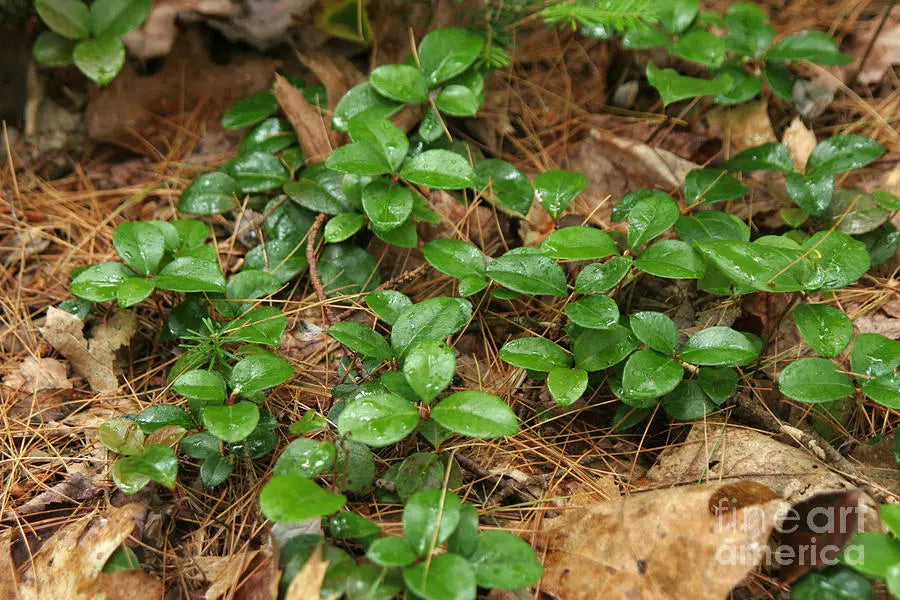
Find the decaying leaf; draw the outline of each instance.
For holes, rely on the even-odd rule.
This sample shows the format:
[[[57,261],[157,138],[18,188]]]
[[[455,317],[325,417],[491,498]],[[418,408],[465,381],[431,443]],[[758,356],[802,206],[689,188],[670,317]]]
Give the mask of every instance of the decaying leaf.
[[[720,137],[731,155],[764,143],[777,141],[767,111],[767,104],[765,100],[747,102],[735,107],[718,107],[708,112],[706,118],[709,136]]]
[[[31,394],[50,389],[72,389],[72,382],[68,379],[66,366],[61,362],[55,359],[28,356],[22,360],[18,370],[6,376],[3,381],[4,385],[18,390],[27,394]]]
[[[102,488],[97,487],[87,478],[80,474],[73,474],[33,498],[20,507],[16,512],[20,515],[25,515],[39,512],[45,510],[49,505],[63,503],[80,502],[96,496],[102,492]]]
[[[547,551],[542,589],[567,600],[593,600],[597,598],[628,598],[632,600],[688,599],[695,600],[724,599],[761,560],[769,535],[786,503],[752,489],[746,500],[730,511],[720,512],[709,504],[725,487],[740,488],[747,485],[721,484],[700,486],[693,485],[638,493],[614,501],[578,506],[549,522],[541,543]]]
[[[135,526],[135,518],[146,509],[141,504],[127,504],[120,507],[110,507],[100,514],[93,513],[59,530],[26,565],[18,591],[22,600],[43,600],[53,598],[72,600],[106,600],[125,597],[118,592],[108,593],[105,587],[109,581],[101,575],[102,569],[110,555],[129,537]],[[130,585],[121,591],[131,591],[127,596],[130,600],[156,600],[161,597],[162,585],[157,579],[150,579],[158,585],[148,584],[148,579],[140,586]],[[117,588],[123,582],[115,580]]]
[[[322,585],[328,564],[322,557],[322,546],[318,545],[314,550],[302,569],[292,580],[285,596],[285,600],[319,600]]]
[[[75,315],[51,306],[48,310],[45,325],[39,329],[41,334],[52,346],[69,360],[75,370],[84,376],[95,391],[100,392],[116,391],[118,385],[114,369],[114,360],[116,351],[129,342],[136,329],[136,317],[132,311],[119,311],[110,321],[95,328],[93,338],[88,343],[83,334],[84,322]]]
[[[15,598],[15,587],[17,579],[11,554],[11,548],[14,532],[12,527],[0,532],[0,600],[5,600]]]
[[[817,144],[817,140],[815,134],[805,126],[803,122],[799,117],[795,117],[783,134],[782,141],[789,151],[793,160],[794,169],[799,172],[804,172],[807,160],[810,154]]]
[[[241,582],[244,571],[258,553],[257,550],[245,552],[240,552],[226,556],[202,556],[194,558],[194,562],[206,581],[211,583],[204,595],[205,600],[217,600],[234,588]]]
[[[288,120],[296,131],[302,147],[309,161],[314,163],[324,161],[333,149],[338,145],[336,132],[332,131],[328,123],[328,117],[310,104],[303,96],[300,90],[295,87],[285,78],[276,74],[274,92]]]
[[[158,0],[152,3],[149,14],[141,26],[123,36],[123,41],[132,55],[144,60],[167,55],[175,42],[178,32],[176,20],[180,14],[196,14],[219,17],[240,14],[239,7],[228,0]]]

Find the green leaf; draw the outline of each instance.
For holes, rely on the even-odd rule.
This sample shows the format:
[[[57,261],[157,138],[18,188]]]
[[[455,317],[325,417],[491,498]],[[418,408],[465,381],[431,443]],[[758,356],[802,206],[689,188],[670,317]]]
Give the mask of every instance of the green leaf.
[[[717,104],[725,106],[740,104],[748,101],[754,97],[760,92],[762,85],[761,80],[740,68],[734,67],[725,67],[715,72],[716,76],[726,76],[731,77],[732,83],[728,91],[724,93],[715,95],[714,100]]]
[[[378,393],[367,396],[359,397],[346,406],[336,421],[340,435],[348,435],[355,441],[374,447],[383,447],[400,441],[410,434],[419,423],[419,410],[409,401],[390,393]]]
[[[260,122],[275,114],[279,107],[276,97],[271,91],[263,90],[237,100],[225,113],[222,118],[222,126],[226,129],[238,129],[250,126]]]
[[[504,206],[523,215],[527,215],[534,197],[534,190],[527,177],[514,166],[506,161],[498,159],[479,160],[475,165],[475,185],[476,189],[486,194],[488,198],[494,200]]]
[[[123,458],[116,462],[118,473],[132,476],[139,475],[170,489],[174,488],[177,474],[177,459],[173,450],[167,446],[156,444],[149,447],[140,454]]]
[[[368,327],[356,322],[344,321],[333,324],[328,330],[328,334],[352,350],[366,356],[384,361],[393,359],[393,354],[385,338]]]
[[[275,239],[256,246],[247,252],[244,258],[243,269],[263,271],[272,275],[282,284],[292,279],[307,267],[304,245],[281,239]]]
[[[838,367],[830,361],[822,358],[802,358],[788,365],[781,373],[779,377],[779,388],[782,394],[797,401],[811,403],[838,400],[848,397],[853,393],[854,388],[849,376],[838,371]]]
[[[786,147],[779,143],[771,142],[749,148],[739,153],[724,163],[724,168],[730,171],[778,171],[788,173],[793,171],[793,163],[790,153]]]
[[[763,73],[763,77],[766,83],[775,95],[788,103],[792,102],[792,92],[794,81],[791,72],[783,62],[773,61],[767,61]]]
[[[159,271],[159,275],[155,278],[156,288],[161,289],[182,292],[224,292],[226,288],[224,276],[215,262],[189,257],[178,257],[169,263]]]
[[[807,159],[806,171],[807,175],[827,176],[860,168],[876,160],[884,153],[884,149],[879,143],[872,139],[861,135],[839,135],[824,140],[817,145]]]
[[[697,365],[712,366],[742,366],[753,362],[760,354],[762,347],[762,341],[756,336],[749,333],[739,332],[728,327],[717,326],[704,329],[691,336],[681,350],[680,357],[683,361]]]
[[[629,325],[636,338],[650,348],[667,355],[674,355],[678,340],[678,332],[675,323],[667,316],[659,312],[645,311],[632,314],[629,318]]]
[[[325,225],[324,230],[324,238],[326,242],[335,243],[343,241],[349,238],[360,230],[365,225],[365,217],[357,213],[342,213],[331,218]]]
[[[140,273],[146,275],[156,273],[165,250],[165,238],[158,228],[151,224],[139,221],[129,221],[118,226],[113,233],[113,244],[117,252],[124,262]]]
[[[237,197],[241,192],[238,182],[226,173],[216,171],[201,175],[186,187],[179,199],[178,210],[189,214],[200,215],[210,215],[228,212],[238,207]]]
[[[290,432],[295,435],[303,435],[310,432],[320,430],[326,427],[326,419],[314,411],[308,409],[299,420],[293,423],[290,427]]]
[[[807,239],[802,248],[803,252],[818,268],[820,277],[816,282],[817,287],[821,289],[835,289],[848,286],[864,276],[871,266],[871,260],[864,243],[857,240],[846,234],[836,231],[820,231]]]
[[[710,32],[695,29],[682,36],[669,46],[669,51],[673,54],[682,58],[702,65],[708,68],[713,69],[720,67],[725,59],[725,41]]]
[[[267,519],[276,522],[297,522],[316,517],[321,517],[336,512],[346,504],[346,499],[344,495],[325,491],[314,482],[304,477],[293,475],[274,476],[262,489],[259,496],[260,510]]]
[[[723,368],[700,367],[698,379],[700,387],[703,391],[715,404],[720,405],[729,399],[737,387],[738,381],[738,375],[735,369],[729,367]]]
[[[698,204],[708,204],[730,200],[741,197],[749,191],[745,185],[729,175],[723,169],[692,169],[685,178],[684,191],[685,202],[689,207]]]
[[[471,89],[463,85],[455,84],[451,84],[444,87],[434,101],[437,108],[442,112],[452,116],[463,117],[475,117],[481,104],[483,99]]]
[[[93,36],[98,37],[120,37],[133,30],[143,23],[149,13],[151,5],[150,0],[94,0],[90,7],[93,29]]]
[[[304,168],[297,180],[284,185],[284,192],[299,205],[316,213],[322,213],[334,215],[344,212],[358,212],[361,207],[360,202],[351,200],[343,187],[343,183],[347,176],[340,172],[328,168],[322,163],[315,163]],[[310,228],[304,224],[302,231],[303,235]]]
[[[426,260],[438,271],[460,280],[468,279],[479,280],[485,280],[486,259],[482,252],[475,246],[462,240],[438,239],[426,243],[422,249]]]
[[[233,275],[226,286],[226,299],[231,300],[253,300],[271,295],[277,291],[281,286],[280,280],[272,275],[261,270],[247,268]],[[232,314],[240,314],[250,309],[254,303],[250,302],[237,303],[231,301]]]
[[[396,290],[379,290],[369,293],[366,297],[365,301],[367,305],[375,314],[380,319],[389,325],[393,325],[404,310],[412,306],[412,302],[407,296]]]
[[[216,455],[202,461],[199,472],[201,481],[206,488],[211,488],[219,485],[225,481],[231,474],[234,470],[234,466],[229,458],[224,456]]]
[[[374,482],[376,469],[372,452],[366,445],[349,439],[336,441],[337,459],[333,480],[343,491],[354,493],[367,492]]]
[[[767,61],[805,60],[824,65],[843,65],[852,62],[853,58],[838,51],[833,38],[824,33],[816,31],[806,31],[798,34],[792,35],[779,41],[767,51],[764,57]]]
[[[570,354],[561,347],[553,342],[542,337],[523,337],[508,342],[500,349],[499,356],[504,361],[513,366],[539,372],[548,372],[556,368],[565,368],[570,366],[572,360]]]
[[[867,396],[883,406],[896,410],[900,409],[900,373],[894,372],[863,381],[860,385],[860,390]]]
[[[665,105],[688,98],[699,96],[722,94],[727,93],[731,88],[733,81],[730,75],[722,74],[711,80],[683,76],[672,68],[660,69],[652,61],[647,64],[646,75],[649,82],[660,94]]]
[[[567,208],[579,193],[586,188],[586,178],[580,173],[562,170],[550,170],[537,175],[534,179],[534,190],[540,203],[555,220]]]
[[[674,279],[696,279],[702,277],[705,270],[705,265],[702,258],[697,251],[685,242],[677,240],[662,240],[654,243],[640,254],[634,264],[640,270],[659,277]]]
[[[484,44],[484,40],[479,36],[463,28],[440,28],[426,35],[421,42],[418,49],[418,56],[421,70],[426,76],[428,87],[433,88],[439,84],[460,74],[473,64],[481,55]]]
[[[413,206],[414,197],[412,191],[403,185],[395,184],[380,180],[374,180],[364,188],[362,196],[363,209],[375,228],[387,231],[395,229],[407,221]]]
[[[699,420],[715,409],[715,405],[708,399],[697,381],[681,381],[676,388],[662,399],[662,408],[672,417],[681,421]]]
[[[400,174],[402,178],[414,184],[437,189],[462,189],[474,185],[475,173],[468,161],[460,155],[448,150],[437,149],[433,150],[427,150],[411,158],[404,166]]]
[[[683,378],[684,368],[675,360],[651,350],[638,350],[629,357],[625,365],[622,380],[623,393],[629,398],[639,400],[657,398],[673,390]]]
[[[887,210],[900,210],[900,198],[891,193],[884,191],[874,191],[871,195],[872,198],[878,205]]]
[[[242,401],[229,405],[209,405],[203,410],[202,417],[203,423],[210,433],[223,440],[230,443],[242,440],[249,436],[255,429],[259,420],[259,409],[256,404],[246,401]]]
[[[342,512],[331,518],[328,527],[328,532],[330,536],[337,538],[351,539],[363,545],[367,545],[380,536],[380,529],[378,525],[372,521],[360,515],[353,512]]]
[[[730,6],[724,18],[730,34],[723,39],[730,50],[752,58],[760,58],[770,46],[774,35],[774,29],[768,24],[768,19],[763,9],[755,3],[749,2],[739,2]]]
[[[552,232],[541,244],[541,252],[547,256],[555,259],[572,260],[587,260],[604,258],[618,253],[615,243],[609,235],[604,232],[592,227],[582,226],[569,226]]]
[[[879,192],[869,194],[857,189],[842,189],[833,193],[832,200],[822,217],[825,222],[822,229],[834,227],[837,231],[853,235],[860,234],[873,231],[888,220],[890,212],[877,204],[875,198]],[[799,227],[802,223],[794,225]]]
[[[105,447],[114,452],[124,455],[133,455],[141,453],[143,449],[145,437],[144,433],[138,424],[133,420],[123,417],[119,417],[102,423],[98,429],[98,438]]]
[[[448,553],[438,556],[432,560],[429,568],[423,563],[406,567],[403,571],[404,580],[408,589],[412,591],[416,596],[425,600],[473,600],[476,596],[476,582],[473,569],[467,561],[458,555]]]
[[[90,10],[86,4],[78,0],[35,0],[34,6],[41,19],[51,30],[65,38],[72,40],[76,40],[88,37],[91,32],[92,19]]]
[[[125,308],[136,304],[146,299],[152,293],[155,288],[153,280],[137,277],[131,277],[123,282],[116,290],[116,296],[120,307]]]
[[[459,523],[461,503],[456,495],[451,493],[445,493],[439,489],[428,489],[416,493],[407,502],[402,515],[403,528],[408,543],[418,556],[425,556],[431,548],[432,544],[442,544],[453,532]]]
[[[255,152],[277,153],[298,142],[297,137],[292,125],[284,119],[276,118],[268,118],[257,125],[246,134],[242,140],[239,149],[240,154]]]
[[[403,358],[410,348],[420,341],[428,339],[442,340],[456,333],[466,325],[471,315],[471,306],[467,301],[445,297],[438,297],[423,301],[403,311],[393,325],[391,333],[391,345],[397,357]]]
[[[642,188],[629,193],[624,196],[613,206],[611,211],[610,220],[616,222],[626,221],[631,210],[636,204],[643,200],[654,198],[666,199],[674,201],[674,199],[668,194],[659,190],[648,188]]]
[[[131,549],[123,544],[118,547],[107,560],[102,569],[102,573],[112,573],[140,569],[141,567],[137,557]]]
[[[820,304],[805,304],[796,306],[793,312],[794,321],[804,340],[809,346],[819,354],[827,358],[837,357],[849,343],[853,335],[853,324],[842,310],[826,305]]]
[[[192,458],[203,459],[207,459],[220,454],[218,438],[207,432],[203,432],[190,435],[181,440],[179,446],[181,452]]]
[[[900,543],[891,535],[879,532],[857,533],[839,556],[839,561],[870,577],[883,578],[887,575],[888,570],[900,562]]]
[[[397,227],[386,230],[379,228],[373,227],[373,231],[378,238],[391,245],[403,248],[416,248],[418,241],[418,236],[415,225],[411,219],[408,219]]]
[[[456,369],[456,361],[452,350],[444,342],[437,340],[424,340],[412,348],[407,355],[403,365],[403,372],[408,383],[422,401],[429,403],[448,386],[452,380]]]
[[[842,566],[834,566],[822,572],[812,571],[791,586],[791,600],[876,600],[871,584],[865,576],[850,569]]]
[[[211,403],[223,403],[226,397],[225,379],[218,373],[202,369],[194,369],[182,373],[172,384],[173,390],[186,397],[205,401]]]
[[[243,193],[258,193],[281,187],[290,180],[290,175],[278,157],[271,153],[256,151],[240,155],[229,161],[223,166],[223,170],[235,180]]]
[[[334,467],[336,459],[336,450],[334,444],[327,441],[317,442],[308,438],[300,438],[292,442],[285,447],[275,464],[273,470],[273,476],[290,475],[295,475],[308,478],[312,478]]]
[[[91,80],[103,86],[111,82],[119,72],[124,64],[125,58],[125,48],[121,40],[115,37],[104,37],[87,39],[77,42],[73,50],[73,61],[80,71]]]
[[[481,588],[510,590],[526,588],[537,583],[542,575],[543,569],[531,546],[519,537],[504,531],[486,531],[478,536],[477,548],[468,561],[475,571],[477,584]]]
[[[786,190],[793,201],[801,208],[809,214],[815,217],[821,217],[832,202],[834,184],[833,177],[829,174],[807,176],[796,173],[788,173],[785,178]]]
[[[620,282],[628,272],[633,262],[631,256],[616,256],[604,263],[593,263],[588,265],[580,271],[575,281],[574,290],[576,294],[584,294],[592,292],[605,292]]]
[[[360,115],[351,120],[348,127],[350,136],[354,143],[364,144],[374,150],[376,154],[390,166],[389,171],[394,172],[399,168],[405,158],[409,148],[409,142],[404,132],[390,121],[386,119],[364,115]]]
[[[72,281],[68,290],[74,295],[95,302],[103,302],[116,299],[118,288],[126,281],[134,277],[134,272],[121,263],[115,262],[108,262],[90,266],[78,274]]]
[[[406,65],[390,64],[392,65],[383,65],[374,69],[369,76],[369,80],[377,92],[390,99],[399,102],[411,104],[427,103],[427,87],[425,77],[420,70],[412,66]]]
[[[750,233],[749,227],[735,215],[719,211],[703,210],[692,216],[680,216],[673,227],[681,240],[691,245],[694,241],[713,241],[724,240],[749,241]]]
[[[657,15],[661,23],[670,33],[677,34],[686,30],[691,24],[697,16],[698,10],[698,0],[670,0],[661,3],[657,10]]]
[[[891,339],[881,334],[869,333],[862,333],[855,338],[850,354],[850,366],[853,373],[868,376],[875,377],[889,374],[900,365],[900,341]]]
[[[575,369],[559,367],[553,369],[548,373],[547,380],[547,384],[548,390],[551,396],[557,404],[564,407],[572,404],[576,401],[583,395],[587,388],[588,382],[588,377],[587,372],[582,369]]]
[[[576,367],[592,372],[608,368],[624,360],[637,346],[637,342],[629,329],[620,325],[617,325],[607,330],[592,330],[584,331],[579,335],[575,335],[571,345]],[[573,334],[570,330],[570,339]]]
[[[657,28],[649,26],[641,26],[627,29],[622,39],[624,47],[631,49],[649,49],[661,46],[668,42],[668,36],[662,31]]]
[[[534,254],[514,254],[508,253],[490,262],[486,269],[486,275],[499,284],[514,291],[525,294],[542,295],[566,296],[566,278],[561,266],[554,260],[546,256]]]
[[[675,223],[680,215],[679,207],[672,199],[657,196],[653,196],[640,201],[634,205],[627,216],[628,227],[627,242],[631,249],[637,249],[663,233]]]
[[[364,113],[368,116],[385,118],[393,114],[402,108],[403,104],[390,101],[379,94],[370,82],[366,81],[351,88],[340,100],[335,107],[332,122],[333,128],[338,131],[347,131],[351,119]]]
[[[71,40],[63,37],[51,31],[45,31],[40,33],[36,39],[32,48],[32,54],[36,62],[41,65],[51,67],[57,67],[66,66],[72,63],[74,44]]]
[[[477,390],[469,390],[455,393],[442,400],[432,409],[431,418],[441,425],[452,431],[469,437],[487,439],[515,435],[518,431],[518,421],[512,409],[499,397]]]
[[[378,287],[382,283],[375,259],[362,248],[348,244],[333,244],[327,246],[320,256],[318,267],[320,277],[327,295],[332,296],[340,294],[358,294]]]
[[[384,567],[403,567],[412,564],[416,559],[416,554],[407,542],[405,538],[397,537],[384,537],[374,541],[368,549],[366,553],[366,557],[377,565]]]
[[[134,494],[138,492],[142,489],[151,481],[150,478],[140,473],[132,471],[128,463],[124,463],[126,459],[119,459],[114,462],[111,469],[111,475],[114,483],[118,489],[127,495]]]
[[[615,301],[605,295],[590,295],[567,305],[564,310],[570,321],[588,329],[608,329],[618,323],[619,317],[619,309]]]
[[[253,394],[285,382],[293,375],[293,370],[290,364],[283,359],[267,352],[251,354],[242,359],[233,366],[229,382],[235,395],[247,397]]]
[[[311,211],[304,208],[295,202],[288,202],[283,197],[273,199],[265,206],[264,213],[268,215],[263,224],[263,230],[268,239],[293,241],[295,244],[303,239],[313,223],[316,215]]]
[[[135,417],[135,421],[139,424],[143,432],[149,434],[165,426],[174,425],[188,429],[194,428],[193,421],[186,411],[178,406],[162,404],[158,404],[147,408],[142,411]]]
[[[713,241],[711,242],[695,242],[695,247],[729,279],[737,283],[757,290],[775,292],[785,292],[805,290],[814,287],[819,276],[816,266],[802,257],[802,252],[796,249],[747,242],[731,241]]]
[[[410,455],[400,463],[395,480],[398,496],[404,503],[416,493],[425,489],[440,489],[444,488],[445,467],[450,469],[447,480],[447,484],[450,489],[461,487],[462,483],[461,471],[455,461],[450,462],[448,466],[444,460],[436,454],[428,452],[417,452]],[[451,435],[448,430],[447,435]]]

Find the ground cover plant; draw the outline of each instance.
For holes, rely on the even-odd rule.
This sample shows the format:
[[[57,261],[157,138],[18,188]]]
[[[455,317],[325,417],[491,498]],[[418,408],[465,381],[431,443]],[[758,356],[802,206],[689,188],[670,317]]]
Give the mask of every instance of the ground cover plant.
[[[698,161],[650,145],[663,128],[680,126],[700,108],[741,111],[761,101],[789,121],[812,64],[841,66],[854,59],[823,31],[776,30],[763,7],[747,2],[705,11],[695,1],[605,2],[474,4],[475,20],[409,31],[398,51],[350,81],[330,58],[302,56],[309,75],[281,75],[215,114],[216,124],[232,141],[211,165],[167,161],[160,181],[110,209],[99,225],[84,218],[70,227],[107,235],[94,251],[71,234],[47,278],[57,286],[39,299],[73,316],[65,327],[48,312],[40,334],[77,371],[101,364],[114,377],[115,344],[108,340],[112,315],[129,315],[143,339],[133,342],[121,389],[65,409],[37,405],[42,378],[27,371],[57,368],[34,358],[4,380],[12,481],[59,479],[59,463],[34,476],[21,449],[76,430],[93,436],[74,443],[116,508],[139,505],[155,518],[136,545],[132,515],[77,523],[105,541],[93,560],[59,557],[16,566],[15,584],[27,598],[49,582],[54,562],[82,563],[93,590],[113,585],[111,577],[148,577],[174,594],[243,597],[308,597],[464,599],[507,593],[520,597],[602,597],[628,586],[592,572],[570,592],[565,557],[596,554],[544,537],[560,512],[657,487],[695,486],[730,498],[732,510],[779,501],[796,507],[813,498],[823,510],[845,503],[879,503],[887,532],[842,533],[840,559],[784,572],[748,563],[725,588],[749,599],[793,583],[792,597],[873,597],[879,588],[897,595],[896,480],[872,473],[897,467],[896,411],[900,409],[900,346],[895,329],[871,315],[896,310],[899,199],[892,164],[897,141],[869,122],[805,129],[804,150],[788,136],[752,136]],[[566,148],[605,135],[579,117],[541,109],[562,141],[535,154],[527,78],[510,75],[525,63],[514,37],[520,32],[591,51],[613,47],[644,62],[624,68],[621,78],[642,74],[644,107],[662,115],[646,141],[624,140],[640,176],[624,165],[599,177]],[[40,35],[33,51],[43,64],[61,66],[42,45],[70,48],[77,66],[98,83],[108,83],[125,61],[94,74],[79,61],[81,44],[112,42],[147,18],[150,3],[116,7],[47,1],[35,7],[53,33]],[[765,429],[848,479],[830,487],[775,484],[758,473],[727,470],[716,436],[744,427]],[[99,494],[100,484],[31,493],[28,485],[3,499],[32,498],[12,512],[14,520]],[[704,466],[674,478],[653,478],[701,430]],[[23,193],[14,167],[14,218],[39,219],[40,179]],[[842,454],[857,448],[889,448],[888,467],[859,468]],[[21,279],[45,249],[24,248],[5,263]],[[334,2],[328,8],[363,30],[362,2]],[[640,587],[667,557],[629,562]],[[592,193],[617,175],[629,180],[620,195]],[[16,220],[10,234],[23,245],[43,230],[23,230]],[[687,573],[670,597],[692,597]],[[36,347],[34,334],[9,334],[20,346]],[[669,152],[664,176],[652,176],[661,151]],[[22,313],[22,295],[8,294],[11,315]],[[178,558],[178,547],[198,550],[191,565]],[[584,539],[613,539],[613,526]],[[10,526],[0,539],[13,543],[19,530]],[[591,159],[616,160],[593,146]],[[487,126],[499,113],[516,117]]]

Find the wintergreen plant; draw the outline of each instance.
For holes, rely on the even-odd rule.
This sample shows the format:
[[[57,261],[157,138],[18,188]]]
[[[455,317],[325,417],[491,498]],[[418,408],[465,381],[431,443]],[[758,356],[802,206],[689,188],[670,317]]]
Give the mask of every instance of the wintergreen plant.
[[[50,31],[44,31],[36,39],[33,48],[33,56],[39,64],[52,67],[59,67],[73,64],[88,78],[102,86],[112,81],[124,65],[126,50],[120,38],[142,24],[150,12],[151,0],[93,0],[90,5],[80,0],[35,0],[34,5],[39,16]]]

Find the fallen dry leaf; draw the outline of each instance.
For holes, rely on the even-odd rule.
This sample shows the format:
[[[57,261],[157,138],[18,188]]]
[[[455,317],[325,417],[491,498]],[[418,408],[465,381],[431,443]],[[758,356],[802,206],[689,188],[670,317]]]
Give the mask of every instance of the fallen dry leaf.
[[[83,335],[83,321],[75,315],[51,306],[47,312],[45,325],[39,329],[44,338],[58,351],[68,359],[75,370],[85,377],[96,392],[108,392],[117,390],[118,384],[114,368],[115,353],[121,347],[126,345],[134,334],[136,329],[136,317],[132,311],[119,311],[109,321],[95,328],[89,343]]]
[[[111,507],[99,514],[93,513],[59,530],[26,565],[18,590],[22,600],[66,599],[71,600],[107,600],[117,596],[107,593],[104,588],[105,578],[101,577],[102,569],[109,557],[129,536],[135,527],[135,520],[146,508],[141,504],[127,504],[121,507]],[[139,587],[130,586],[129,600],[157,600],[160,596],[161,582],[159,586],[143,585]]]
[[[292,580],[285,596],[285,600],[319,600],[322,585],[328,564],[322,557],[322,546],[318,544],[301,570]]]
[[[810,154],[817,144],[817,140],[815,134],[805,126],[803,122],[799,117],[795,117],[783,134],[782,141],[789,151],[793,160],[794,168],[797,172],[804,172],[807,160]]]
[[[4,385],[18,390],[27,394],[31,394],[50,389],[72,389],[72,383],[67,377],[66,366],[58,360],[50,358],[44,358],[28,356],[21,363],[18,370],[6,376],[3,381]]]
[[[129,53],[143,60],[167,55],[174,45],[178,32],[176,21],[179,15],[194,14],[220,17],[239,14],[241,8],[227,0],[157,0],[151,4],[150,12],[142,25],[136,29],[125,34],[122,38],[123,43],[127,46]]]
[[[857,74],[857,81],[864,85],[871,85],[879,83],[891,66],[900,64],[900,25],[894,25],[881,30],[870,51],[866,62],[861,71]],[[877,30],[877,22],[872,22],[868,27],[866,32],[854,32],[854,39],[848,51],[852,56],[863,57]],[[859,59],[846,67],[847,73],[855,73],[859,66]]]
[[[142,570],[137,569],[112,573],[101,573],[98,579],[98,589],[102,592],[100,598],[107,600],[161,600],[165,594],[163,582],[156,577]]]
[[[195,557],[193,561],[202,574],[204,579],[211,584],[204,595],[205,600],[217,600],[234,588],[240,583],[245,570],[259,552],[255,550],[247,552],[240,552],[226,556],[205,556]]]
[[[309,161],[313,163],[324,161],[338,143],[337,132],[332,131],[327,121],[327,116],[321,113],[306,100],[299,89],[289,83],[286,78],[276,74],[274,92],[288,120],[296,131],[302,147]]]
[[[14,531],[12,528],[8,528],[0,533],[0,600],[5,600],[15,598],[15,588],[17,580],[11,552]]]
[[[20,515],[25,515],[43,511],[50,505],[64,503],[80,502],[94,497],[100,494],[103,490],[95,485],[87,478],[80,474],[73,474],[33,498],[20,507],[16,512]]]
[[[736,107],[718,107],[708,112],[705,117],[709,135],[723,139],[724,147],[728,149],[728,157],[744,150],[764,143],[777,141],[767,111],[767,104],[765,100],[746,102]]]
[[[715,485],[679,487],[634,494],[625,498],[574,508],[549,522],[540,542],[547,551],[541,589],[566,600],[592,600],[605,597],[638,600],[682,599],[717,600],[725,598],[760,561],[769,535],[787,504],[770,496],[760,496],[727,512],[716,514],[710,504],[719,491],[736,485]]]

